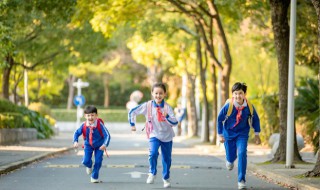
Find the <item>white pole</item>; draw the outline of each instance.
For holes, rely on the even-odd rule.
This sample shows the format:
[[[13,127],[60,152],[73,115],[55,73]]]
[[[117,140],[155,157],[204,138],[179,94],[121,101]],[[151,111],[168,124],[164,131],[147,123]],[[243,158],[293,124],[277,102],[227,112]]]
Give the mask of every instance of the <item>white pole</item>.
[[[286,168],[294,168],[293,162],[294,144],[294,85],[295,77],[294,73],[295,63],[295,46],[296,24],[296,0],[292,0],[291,2],[290,21],[290,31],[289,52],[289,67],[288,88],[288,104],[287,125],[287,134],[286,155]]]

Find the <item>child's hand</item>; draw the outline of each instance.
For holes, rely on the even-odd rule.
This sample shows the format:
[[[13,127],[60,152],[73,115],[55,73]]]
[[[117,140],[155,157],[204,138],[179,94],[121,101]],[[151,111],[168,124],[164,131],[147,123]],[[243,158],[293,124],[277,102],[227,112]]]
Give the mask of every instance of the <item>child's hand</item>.
[[[219,141],[220,143],[224,143],[225,142],[225,138],[223,136],[219,136]]]
[[[132,126],[131,129],[131,131],[136,131],[136,127],[134,126]]]
[[[163,117],[167,118],[165,117],[169,114],[165,112],[162,113]]]
[[[74,148],[78,148],[79,144],[78,146],[78,142],[74,142],[73,146]]]
[[[107,146],[103,145],[98,149],[103,151],[106,150],[106,147]]]
[[[255,139],[253,140],[255,140],[255,144],[259,145],[260,143],[261,145],[261,140],[259,135],[255,135]]]

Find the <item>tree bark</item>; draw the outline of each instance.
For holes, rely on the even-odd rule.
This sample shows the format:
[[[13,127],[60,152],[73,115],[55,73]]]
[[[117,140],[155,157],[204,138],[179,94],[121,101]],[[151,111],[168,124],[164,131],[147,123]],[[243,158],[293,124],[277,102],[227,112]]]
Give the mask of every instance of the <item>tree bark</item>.
[[[217,87],[216,89],[217,83],[216,70],[214,66],[212,64],[210,67],[212,75],[212,79],[213,96],[212,109],[212,113],[213,131],[213,135],[212,144],[215,145],[216,145],[217,139],[217,127],[216,125],[218,109],[217,106],[217,95],[218,97],[217,91]]]
[[[198,135],[198,121],[196,108],[195,97],[195,77],[188,73],[187,72],[188,80],[187,97],[188,101],[187,102],[187,107],[188,127],[187,125],[188,131],[188,137],[197,137]]]
[[[287,110],[288,88],[289,50],[289,36],[288,13],[288,9],[290,4],[290,0],[270,0],[271,10],[271,14],[272,24],[274,36],[274,40],[278,62],[279,88],[279,96],[280,128],[280,140],[278,148],[272,160],[273,162],[284,161],[286,160],[286,156],[287,124]],[[295,137],[294,155],[294,159],[299,161],[300,154],[298,157],[299,152],[297,150],[296,141]],[[293,135],[296,136],[296,134]]]
[[[3,76],[2,83],[3,81],[2,88],[2,97],[5,99],[9,100],[9,84],[10,74],[12,69],[14,65],[14,61],[12,56],[8,54],[6,57],[6,63],[9,65],[7,66],[3,69]]]
[[[104,106],[105,108],[109,107],[110,103],[109,102],[109,79],[108,74],[104,74],[103,78],[104,90]]]
[[[69,88],[68,91],[67,109],[68,110],[70,110],[72,107],[73,100],[74,94],[74,89],[75,89],[73,85],[73,84],[75,81],[76,77],[73,75],[69,75],[68,80],[67,78],[68,88]]]
[[[307,172],[305,175],[307,177],[320,177],[320,129],[318,129],[319,137],[319,142],[317,154],[318,154],[317,160],[315,166],[312,170]],[[319,0],[312,0],[312,2],[315,8],[318,18],[318,54],[320,57],[320,4]],[[320,67],[319,66],[318,75],[318,79],[320,79],[320,71]],[[319,81],[319,83],[318,85],[320,90],[320,80]],[[319,59],[319,63],[320,65],[320,61]]]
[[[202,142],[209,142],[209,122],[208,115],[209,117],[208,110],[208,102],[206,92],[207,94],[206,77],[206,68],[207,63],[206,62],[204,67],[203,64],[203,58],[201,50],[201,42],[199,38],[197,38],[196,48],[197,54],[197,61],[199,65],[200,74],[200,78],[202,90],[203,99],[202,108],[202,122],[201,129],[202,127],[201,134],[201,138]],[[208,60],[206,59],[205,59],[206,61]]]
[[[226,61],[223,65],[222,73],[222,77],[221,81],[222,85],[222,89],[221,93],[222,99],[221,104],[223,104],[219,106],[223,106],[225,102],[229,97],[229,87],[230,77],[232,66],[232,60],[229,47],[225,33],[221,22],[218,10],[215,4],[214,5],[214,1],[210,1],[208,0],[207,2],[213,21],[213,25],[218,37],[220,44],[221,44],[223,53]]]

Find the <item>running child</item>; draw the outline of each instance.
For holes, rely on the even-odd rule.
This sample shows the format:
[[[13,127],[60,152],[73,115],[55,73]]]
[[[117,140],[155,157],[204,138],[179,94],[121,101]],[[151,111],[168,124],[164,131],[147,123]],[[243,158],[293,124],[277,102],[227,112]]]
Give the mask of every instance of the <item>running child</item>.
[[[149,139],[149,172],[146,184],[153,184],[157,173],[157,161],[159,153],[158,151],[159,147],[161,148],[162,158],[162,164],[163,168],[162,175],[163,183],[164,183],[163,187],[167,188],[171,186],[170,179],[170,173],[172,150],[173,138],[175,135],[172,127],[178,124],[177,120],[172,109],[164,100],[166,96],[166,86],[162,83],[157,83],[152,86],[151,94],[154,99],[139,105],[129,111],[128,118],[132,131],[136,131],[135,122],[136,124],[136,116],[140,114],[145,115],[147,121],[146,128],[147,135]]]
[[[87,106],[84,111],[84,116],[86,120],[74,133],[73,141],[73,145],[76,149],[79,146],[78,141],[79,136],[83,134],[84,140],[84,154],[82,162],[86,167],[86,172],[89,176],[91,173],[91,183],[99,183],[99,173],[102,163],[104,151],[106,152],[106,148],[108,147],[111,137],[109,133],[102,120],[98,116],[97,108],[93,106]],[[92,156],[94,152],[94,159],[95,161],[93,165]]]
[[[246,189],[246,182],[247,154],[247,150],[250,126],[254,129],[255,136],[255,140],[256,144],[260,144],[261,142],[259,135],[260,129],[260,122],[259,117],[256,111],[252,105],[247,101],[246,96],[247,87],[245,83],[238,82],[233,85],[232,90],[232,99],[223,106],[218,116],[217,122],[217,126],[219,138],[219,142],[224,143],[226,154],[226,166],[228,170],[232,170],[234,166],[234,161],[238,158],[238,189]]]

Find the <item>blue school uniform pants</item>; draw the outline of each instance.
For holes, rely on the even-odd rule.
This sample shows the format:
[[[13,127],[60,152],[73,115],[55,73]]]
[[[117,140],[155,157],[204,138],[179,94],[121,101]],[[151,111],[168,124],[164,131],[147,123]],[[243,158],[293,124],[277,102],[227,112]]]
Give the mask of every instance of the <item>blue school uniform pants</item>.
[[[238,182],[242,181],[243,179],[244,183],[246,181],[245,176],[246,176],[247,160],[247,151],[248,137],[244,137],[238,136],[236,137],[235,137],[231,140],[225,140],[224,145],[225,145],[226,155],[226,160],[231,163],[233,163],[237,158],[238,156]]]
[[[98,179],[99,177],[99,171],[102,165],[103,155],[104,151],[98,149],[100,148],[95,148],[91,147],[93,146],[85,145],[84,150],[83,165],[84,165],[89,168],[92,168],[93,163],[92,160],[92,155],[94,151],[94,161],[95,159],[94,165],[92,171],[91,177],[94,179]]]
[[[163,172],[162,170],[163,179],[167,180],[168,179],[170,178],[170,173],[172,149],[172,141],[168,142],[163,142],[154,137],[153,137],[149,139],[149,165],[150,163],[149,169],[149,173],[156,175],[157,173],[157,161],[159,154],[158,149],[161,148],[162,160]]]

